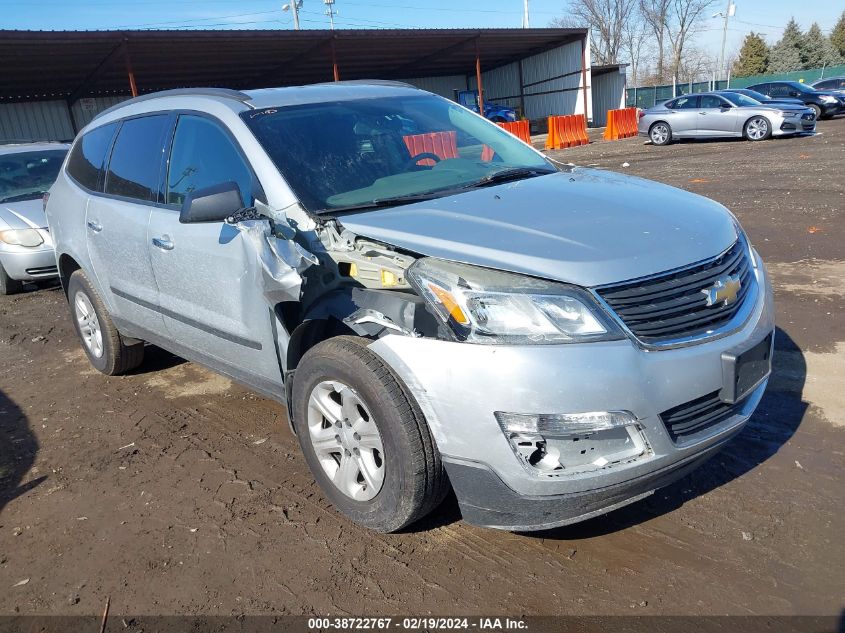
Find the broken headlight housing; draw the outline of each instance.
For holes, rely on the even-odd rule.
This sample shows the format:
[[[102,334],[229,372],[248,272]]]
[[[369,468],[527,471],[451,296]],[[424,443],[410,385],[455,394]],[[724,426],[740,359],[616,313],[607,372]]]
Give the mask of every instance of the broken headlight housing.
[[[521,275],[424,257],[407,269],[406,278],[459,341],[488,344],[550,344],[614,340],[623,338],[622,332],[587,293],[580,288]]]
[[[502,412],[496,411],[495,416],[513,451],[529,472],[536,475],[567,475],[595,471],[620,463],[629,463],[650,455],[650,450],[636,417],[628,411],[607,411],[567,414],[531,414]]]

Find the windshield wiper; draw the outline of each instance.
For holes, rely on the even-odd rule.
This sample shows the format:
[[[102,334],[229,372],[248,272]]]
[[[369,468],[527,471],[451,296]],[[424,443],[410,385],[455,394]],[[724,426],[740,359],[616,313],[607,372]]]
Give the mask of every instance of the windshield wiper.
[[[36,200],[42,197],[45,192],[27,192],[29,193],[19,194],[0,199],[0,203],[16,202],[20,201],[31,200]]]
[[[384,198],[378,198],[371,201],[353,205],[325,208],[317,213],[321,215],[331,215],[335,214],[398,206],[415,202],[429,200],[442,197],[455,189],[450,187],[449,189],[440,190],[423,193]]]
[[[462,189],[471,189],[496,184],[556,173],[556,170],[521,167],[503,169],[492,173],[476,181],[460,187]]]

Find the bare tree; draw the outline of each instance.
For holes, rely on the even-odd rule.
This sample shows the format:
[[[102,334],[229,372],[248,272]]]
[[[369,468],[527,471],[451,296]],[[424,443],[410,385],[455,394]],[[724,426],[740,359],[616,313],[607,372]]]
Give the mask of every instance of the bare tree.
[[[670,42],[672,51],[671,66],[672,77],[677,81],[681,72],[684,61],[685,48],[700,26],[701,21],[707,11],[713,4],[715,0],[671,0],[669,18],[667,22],[666,34]]]
[[[624,57],[630,64],[630,74],[632,86],[638,86],[641,79],[642,60],[648,60],[655,52],[650,40],[651,32],[650,27],[643,18],[640,12],[636,11],[623,27],[622,36],[622,53]]]
[[[572,26],[576,24],[590,27],[593,33],[591,38],[594,61],[600,64],[620,63],[620,54],[624,46],[624,29],[636,10],[638,0],[571,0],[568,9],[568,16],[554,20],[552,24],[558,26]]]
[[[639,7],[642,18],[654,37],[654,43],[657,55],[655,71],[655,76],[658,82],[665,82],[665,35],[667,30],[672,0],[639,0]]]

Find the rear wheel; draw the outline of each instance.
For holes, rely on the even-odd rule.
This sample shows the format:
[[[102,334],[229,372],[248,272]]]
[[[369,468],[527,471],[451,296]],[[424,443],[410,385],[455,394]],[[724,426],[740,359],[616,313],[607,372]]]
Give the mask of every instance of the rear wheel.
[[[762,116],[754,116],[745,123],[744,132],[745,138],[751,141],[760,141],[768,139],[771,136],[772,132],[771,126],[768,120]]]
[[[11,279],[1,264],[0,265],[0,295],[13,295],[22,292],[23,288],[23,283],[19,281]]]
[[[82,343],[84,350],[94,368],[107,375],[118,375],[126,372],[141,364],[144,352],[144,343],[140,342],[129,345],[125,344],[101,299],[81,270],[77,270],[71,276],[68,283],[68,298],[75,329]]]
[[[335,507],[354,522],[381,532],[396,532],[426,515],[440,503],[448,490],[447,480],[440,457],[421,410],[405,387],[381,359],[367,348],[368,340],[342,335],[320,343],[305,354],[295,372],[292,399],[293,423],[305,458],[316,480]]]
[[[649,137],[652,143],[659,146],[667,145],[671,141],[672,135],[671,128],[669,124],[661,121],[653,124],[649,130]]]

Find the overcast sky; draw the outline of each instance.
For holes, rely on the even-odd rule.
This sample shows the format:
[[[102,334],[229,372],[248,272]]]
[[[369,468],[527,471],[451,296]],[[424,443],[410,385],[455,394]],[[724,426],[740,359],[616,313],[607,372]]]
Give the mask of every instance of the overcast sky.
[[[13,29],[214,28],[292,28],[291,13],[281,11],[282,0],[0,0],[0,28]],[[433,27],[437,28],[520,27],[523,0],[336,0],[336,26],[343,28]],[[813,1],[805,3],[792,0],[735,0],[737,10],[728,30],[728,52],[738,49],[744,35],[750,30],[763,33],[770,42],[777,40],[786,22],[794,13],[804,30],[815,20],[828,33],[845,6],[842,0]],[[553,18],[564,14],[565,0],[530,0],[531,26],[547,26]],[[301,16],[302,28],[326,28],[328,24],[323,0],[304,0]],[[717,55],[721,40],[722,21],[708,16],[698,42]],[[717,0],[710,14],[724,9],[727,0]]]

